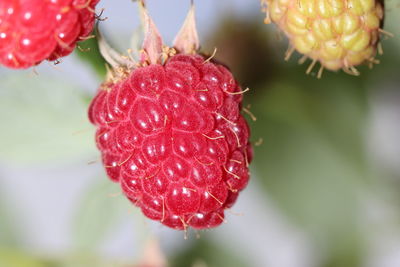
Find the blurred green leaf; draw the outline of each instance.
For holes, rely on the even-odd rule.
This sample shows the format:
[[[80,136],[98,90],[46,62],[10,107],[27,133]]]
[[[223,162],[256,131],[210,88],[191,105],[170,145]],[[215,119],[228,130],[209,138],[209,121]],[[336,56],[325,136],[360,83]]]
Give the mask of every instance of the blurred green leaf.
[[[326,266],[355,267],[361,264],[360,259],[363,248],[362,232],[358,220],[359,202],[362,191],[370,177],[368,166],[364,151],[364,139],[366,107],[365,93],[361,81],[348,77],[336,77],[332,79],[301,82],[303,78],[294,76],[293,80],[273,84],[260,93],[257,102],[253,103],[254,111],[258,117],[258,122],[253,124],[253,138],[263,137],[265,143],[255,151],[255,167],[261,175],[261,180],[269,194],[274,198],[279,206],[296,222],[304,227],[314,238],[326,254]]]
[[[90,157],[95,150],[93,138],[94,131],[87,119],[87,105],[82,100],[86,95],[73,84],[67,81],[60,81],[43,75],[33,76],[21,76],[24,74],[16,74],[3,77],[0,93],[0,119],[2,126],[0,133],[0,159],[6,162],[35,164],[41,162],[63,160],[78,157]]]
[[[400,18],[398,15],[399,10],[399,6],[397,1],[385,1],[385,19],[384,28],[387,32],[388,31],[394,35],[394,38],[387,38],[384,36],[382,44],[385,52],[383,55],[388,54],[390,59],[391,56],[396,56],[399,54],[397,53],[388,53],[387,52],[385,47],[394,43],[396,43],[397,47],[397,52],[398,52],[398,48],[400,47],[400,38],[399,40],[400,28],[398,26],[400,22]]]
[[[244,262],[240,255],[236,254],[231,251],[227,251],[226,249],[215,244],[211,240],[204,238],[199,238],[184,250],[169,259],[169,266],[178,267],[201,267],[205,266],[210,267],[219,267],[223,266],[236,267],[246,267],[250,266]]]
[[[112,262],[106,260],[102,257],[98,255],[91,254],[85,253],[87,254],[82,254],[78,256],[76,256],[64,258],[53,260],[52,262],[48,261],[49,264],[45,267],[86,267],[90,266],[101,267],[125,267],[129,266],[129,265],[114,261]]]
[[[106,73],[106,68],[105,66],[106,62],[101,55],[100,52],[98,45],[98,41],[97,38],[93,38],[89,39],[79,43],[79,49],[77,49],[77,54],[80,59],[81,59],[93,68],[100,77],[105,77]]]
[[[15,223],[14,225],[13,219],[15,219],[12,213],[12,208],[13,206],[8,203],[4,193],[1,189],[1,182],[0,185],[0,247],[3,246],[7,247],[16,246],[18,242],[19,238],[18,233],[19,231],[15,228],[17,228]]]
[[[112,262],[105,260],[101,257],[88,254],[82,255],[78,257],[74,256],[61,257],[55,258],[46,258],[38,257],[30,253],[23,251],[0,247],[0,266],[3,267],[85,267],[89,266],[104,267],[122,267],[131,266],[126,263],[113,261]]]
[[[119,223],[124,215],[128,215],[130,205],[126,198],[120,195],[120,189],[118,185],[105,178],[103,180],[97,181],[88,188],[88,192],[85,194],[77,211],[74,223],[74,229],[73,242],[77,247],[79,251],[92,251],[96,249],[103,239],[107,236],[117,223]]]
[[[29,255],[21,252],[5,248],[0,248],[0,266],[3,267],[49,267],[48,265],[32,256]]]

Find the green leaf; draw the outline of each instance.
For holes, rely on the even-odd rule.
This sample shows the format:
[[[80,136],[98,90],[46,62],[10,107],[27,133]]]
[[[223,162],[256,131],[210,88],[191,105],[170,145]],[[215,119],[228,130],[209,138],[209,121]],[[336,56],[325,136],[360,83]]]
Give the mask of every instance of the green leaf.
[[[116,224],[118,224],[125,214],[127,216],[131,206],[128,200],[121,195],[119,185],[112,182],[105,178],[96,182],[88,188],[88,191],[80,203],[75,218],[73,233],[73,244],[75,244],[78,251],[91,251],[93,252]]]
[[[81,59],[93,68],[100,77],[105,77],[106,73],[106,68],[105,66],[106,62],[100,53],[100,50],[99,50],[97,38],[92,38],[85,41],[79,43],[79,49],[76,50],[76,53],[80,59]]]
[[[258,120],[253,126],[253,138],[263,137],[265,143],[255,150],[255,168],[260,175],[260,182],[264,185],[267,192],[290,218],[307,230],[327,255],[327,266],[336,266],[335,261],[343,266],[359,266],[363,248],[363,234],[358,221],[359,201],[371,175],[365,156],[363,134],[366,110],[365,105],[365,95],[359,81],[355,81],[351,78],[337,78],[326,83],[318,81],[302,83],[297,80],[282,82],[273,85],[253,104]]]
[[[5,246],[9,247],[17,245],[20,238],[18,234],[19,232],[17,228],[15,223],[13,223],[15,218],[13,212],[13,204],[8,202],[4,191],[1,190],[2,186],[0,182],[0,239],[0,247]]]
[[[94,128],[90,124],[87,118],[87,105],[83,100],[85,94],[75,85],[67,81],[60,81],[45,75],[31,76],[23,74],[8,75],[3,77],[0,93],[0,120],[2,124],[0,135],[0,160],[20,164],[36,164],[41,162],[56,161],[78,158],[90,158],[95,152],[94,137]]]
[[[198,239],[190,245],[184,250],[175,255],[169,259],[169,266],[180,267],[196,266],[219,267],[223,266],[238,267],[250,266],[244,262],[240,255],[234,253],[225,249],[225,248],[218,246],[208,239],[201,237],[203,238]]]
[[[36,258],[25,253],[5,248],[0,248],[0,266],[9,267],[48,267],[45,263],[37,259]]]

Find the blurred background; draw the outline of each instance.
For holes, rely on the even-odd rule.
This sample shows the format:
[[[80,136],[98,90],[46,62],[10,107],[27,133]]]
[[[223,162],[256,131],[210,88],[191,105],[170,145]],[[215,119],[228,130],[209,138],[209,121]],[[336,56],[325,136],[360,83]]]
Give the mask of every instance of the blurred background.
[[[378,57],[381,63],[372,69],[360,67],[361,77],[355,77],[342,73],[325,72],[320,80],[304,73],[308,64],[296,64],[301,55],[295,54],[288,63],[283,60],[288,41],[271,25],[264,25],[258,1],[238,0],[197,0],[197,19],[203,52],[210,54],[218,47],[216,58],[229,66],[242,86],[252,89],[245,96],[245,105],[258,119],[251,122],[252,140],[256,145],[251,182],[231,212],[227,212],[227,223],[214,230],[200,232],[198,236],[192,231],[186,240],[183,233],[168,229],[147,219],[121,195],[119,187],[105,177],[94,142],[94,128],[88,123],[86,112],[90,100],[104,77],[104,63],[98,54],[94,40],[81,44],[82,48],[91,47],[91,52],[76,52],[56,66],[45,62],[33,70],[15,71],[0,68],[0,267],[17,267],[144,266],[150,258],[173,267],[242,267],[400,267],[400,55],[399,0],[386,1],[385,30],[392,32],[396,37],[382,40],[384,54]],[[97,8],[105,8],[100,28],[117,49],[124,51],[140,38],[137,4],[127,0],[102,0]],[[171,44],[186,15],[190,1],[174,0],[164,1],[148,0],[148,8],[167,44]]]

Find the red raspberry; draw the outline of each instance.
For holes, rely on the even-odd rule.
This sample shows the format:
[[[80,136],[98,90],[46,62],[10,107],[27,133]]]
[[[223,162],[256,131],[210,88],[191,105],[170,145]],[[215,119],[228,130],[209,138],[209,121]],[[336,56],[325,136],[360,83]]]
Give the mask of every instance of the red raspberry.
[[[113,68],[109,73],[107,82],[102,85],[89,108],[89,120],[97,126],[96,139],[97,145],[101,152],[106,171],[111,180],[119,182],[124,193],[133,204],[140,207],[145,216],[172,228],[182,230],[189,226],[199,229],[216,227],[224,221],[224,210],[231,207],[237,199],[239,192],[245,188],[249,179],[248,165],[252,157],[252,151],[249,142],[249,128],[240,111],[243,92],[228,69],[195,53],[199,46],[194,18],[194,6],[190,11],[182,29],[175,40],[173,49],[163,45],[161,37],[141,2],[142,13],[146,27],[141,59],[138,63],[121,56],[107,45],[99,34],[100,49]]]
[[[2,0],[0,3],[0,64],[10,68],[27,68],[38,64],[44,60],[55,60],[71,53],[76,46],[76,42],[81,40],[88,36],[93,28],[95,15],[94,8],[99,0]]]
[[[184,229],[187,225],[198,229],[216,227],[224,221],[224,209],[231,207],[242,189],[247,185],[249,177],[248,166],[252,153],[249,143],[249,128],[244,118],[240,114],[241,90],[231,74],[224,66],[214,63],[206,63],[202,56],[178,54],[170,58],[165,65],[152,65],[135,69],[120,82],[104,84],[91,104],[89,111],[90,121],[98,127],[96,138],[107,173],[112,180],[121,184],[123,192],[136,206],[140,207],[145,215],[151,219],[160,221],[165,225],[177,229]]]

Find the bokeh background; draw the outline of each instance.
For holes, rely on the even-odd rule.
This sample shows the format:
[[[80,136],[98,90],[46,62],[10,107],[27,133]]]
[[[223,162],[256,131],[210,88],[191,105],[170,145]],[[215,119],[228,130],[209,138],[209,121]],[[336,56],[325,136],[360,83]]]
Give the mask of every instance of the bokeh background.
[[[168,229],[146,219],[121,195],[119,187],[105,177],[94,142],[94,128],[88,123],[86,112],[89,101],[104,77],[104,63],[97,53],[95,41],[87,41],[82,47],[92,47],[90,52],[76,52],[57,66],[45,62],[33,70],[15,71],[0,68],[0,267],[15,267],[145,266],[148,261],[166,261],[171,267],[229,267],[400,267],[400,33],[399,0],[386,1],[385,29],[395,34],[395,38],[383,38],[384,55],[378,57],[381,63],[372,69],[361,67],[361,77],[355,77],[342,73],[325,72],[319,81],[315,73],[305,75],[307,64],[296,64],[301,55],[294,54],[288,63],[282,59],[288,43],[273,25],[264,25],[257,0],[196,0],[198,26],[202,43],[202,52],[210,54],[218,47],[216,58],[229,66],[242,85],[251,89],[245,96],[245,105],[258,119],[251,122],[252,139],[256,145],[251,182],[231,212],[227,212],[227,223],[215,230],[189,233],[186,240],[183,233]],[[128,0],[102,0],[98,8],[105,8],[100,28],[117,49],[123,51],[140,40],[139,20],[136,3]],[[170,44],[184,19],[189,6],[189,0],[148,0],[148,8],[166,42]]]

